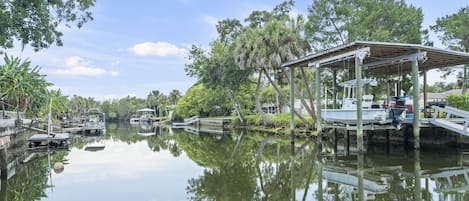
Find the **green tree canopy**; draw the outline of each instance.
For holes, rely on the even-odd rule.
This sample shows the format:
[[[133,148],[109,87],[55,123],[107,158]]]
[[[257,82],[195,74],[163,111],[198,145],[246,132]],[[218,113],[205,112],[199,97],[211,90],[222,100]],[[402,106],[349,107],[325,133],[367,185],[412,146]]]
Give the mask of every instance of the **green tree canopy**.
[[[0,1],[0,46],[4,48],[12,48],[16,39],[24,46],[30,44],[36,51],[48,47],[54,43],[60,47],[63,43],[61,39],[63,34],[58,29],[60,25],[64,25],[70,27],[74,24],[80,28],[85,23],[93,19],[89,8],[94,6],[95,0],[36,0],[32,1],[28,0],[9,0],[9,1]]]
[[[331,47],[358,40],[412,43],[420,44],[422,36],[421,26],[423,18],[422,10],[406,3],[404,0],[388,0],[378,1],[356,0],[314,0],[312,5],[308,9],[308,21],[306,25],[306,36],[315,50]]]
[[[469,52],[469,7],[462,8],[456,13],[439,18],[437,20],[435,25],[431,26],[431,30],[441,33],[440,38],[444,44],[448,46],[451,49],[460,51]],[[464,67],[463,77],[462,92],[466,92],[467,84],[467,64]]]

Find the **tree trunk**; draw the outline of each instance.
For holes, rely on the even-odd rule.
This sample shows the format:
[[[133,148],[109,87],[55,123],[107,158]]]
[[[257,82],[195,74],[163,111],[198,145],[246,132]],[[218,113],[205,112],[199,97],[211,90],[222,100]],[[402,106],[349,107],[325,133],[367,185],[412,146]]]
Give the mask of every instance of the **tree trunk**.
[[[300,68],[301,70],[302,75],[303,79],[301,80],[303,80],[303,84],[304,84],[308,95],[309,101],[309,105],[310,103],[312,113],[311,118],[312,116],[313,121],[316,121],[316,115],[313,101],[314,99],[311,93],[311,91],[307,83],[307,80],[306,75],[304,71],[304,68]]]
[[[242,125],[246,124],[245,123],[245,119],[241,112],[240,105],[235,93],[229,90],[227,90],[226,93],[231,100],[234,108],[237,113],[238,117],[239,118]]]
[[[289,104],[285,97],[280,91],[277,86],[273,81],[272,79],[267,73],[266,69],[263,66],[262,69],[266,75],[269,81],[277,92],[282,100],[288,103],[286,104],[290,106],[290,110],[294,112],[296,116],[298,116],[302,121],[305,125],[309,125],[308,121],[294,109],[294,105],[289,105]]]
[[[299,98],[300,96],[300,100],[302,104],[305,108],[309,114],[310,116],[315,117],[314,110],[312,110],[310,106],[306,103],[305,99],[301,96],[301,91],[298,90],[298,88],[295,88],[294,94],[295,92]],[[282,71],[284,76],[287,77],[288,77],[285,73],[285,71]],[[289,78],[288,80],[289,84],[291,84]],[[313,119],[315,119],[314,117]]]
[[[259,71],[259,76],[256,88],[255,95],[255,106],[256,110],[259,114],[264,123],[268,126],[271,126],[272,124],[272,123],[266,116],[262,109],[259,99],[259,94],[261,86],[261,83],[262,71]]]

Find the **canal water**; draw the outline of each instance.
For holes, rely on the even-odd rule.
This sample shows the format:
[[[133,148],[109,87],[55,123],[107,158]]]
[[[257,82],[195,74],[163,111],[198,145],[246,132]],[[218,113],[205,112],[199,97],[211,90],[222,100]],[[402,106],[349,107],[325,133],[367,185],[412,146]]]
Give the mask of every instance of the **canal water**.
[[[450,147],[416,151],[407,148],[402,144],[378,144],[370,145],[366,154],[355,154],[353,146],[348,146],[343,139],[336,143],[325,140],[321,142],[313,138],[295,139],[294,143],[287,137],[278,137],[237,130],[224,135],[196,134],[179,129],[171,129],[163,127],[135,126],[124,124],[108,124],[106,136],[87,136],[73,135],[69,149],[32,153],[27,150],[27,134],[21,134],[11,137],[10,145],[1,151],[1,159],[2,175],[0,197],[2,201],[30,200],[59,201],[111,200],[164,201],[195,200],[282,200],[468,200],[469,180],[465,152],[452,149]]]

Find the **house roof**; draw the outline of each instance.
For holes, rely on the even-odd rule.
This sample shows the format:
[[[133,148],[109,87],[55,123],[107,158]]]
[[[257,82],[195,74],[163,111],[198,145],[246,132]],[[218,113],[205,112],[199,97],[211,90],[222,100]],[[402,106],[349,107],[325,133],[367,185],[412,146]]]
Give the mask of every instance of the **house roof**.
[[[403,55],[409,55],[421,52],[426,52],[426,61],[419,63],[419,70],[427,70],[465,64],[469,64],[469,54],[467,53],[430,47],[416,44],[392,43],[382,42],[356,41],[351,43],[339,46],[312,54],[310,54],[298,59],[284,63],[281,67],[307,67],[308,64],[322,61],[326,59],[330,59],[324,67],[336,70],[347,69],[354,71],[354,55],[340,58],[344,54],[363,48],[369,48],[368,56],[364,59],[363,64],[365,65],[393,58],[393,59]],[[411,71],[411,62],[402,62],[402,59],[401,62],[393,61],[375,68],[370,68],[369,71],[372,74],[395,74],[401,72],[407,72]]]
[[[439,93],[427,93],[427,99],[446,99],[447,96],[454,94],[461,94],[462,90],[463,89],[453,89],[451,90]],[[420,96],[423,97],[423,95]]]

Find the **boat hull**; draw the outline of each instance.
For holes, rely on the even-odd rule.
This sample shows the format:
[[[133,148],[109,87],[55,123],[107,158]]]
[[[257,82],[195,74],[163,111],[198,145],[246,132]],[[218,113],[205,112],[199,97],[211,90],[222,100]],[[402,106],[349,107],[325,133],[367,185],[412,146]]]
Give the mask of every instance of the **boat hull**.
[[[357,110],[332,109],[326,109],[328,110],[321,109],[321,115],[322,119],[327,122],[338,123],[342,123],[352,125],[357,125]],[[388,123],[386,120],[387,114],[385,109],[363,109],[362,114],[363,124],[370,124],[375,123],[380,124],[384,124]]]

